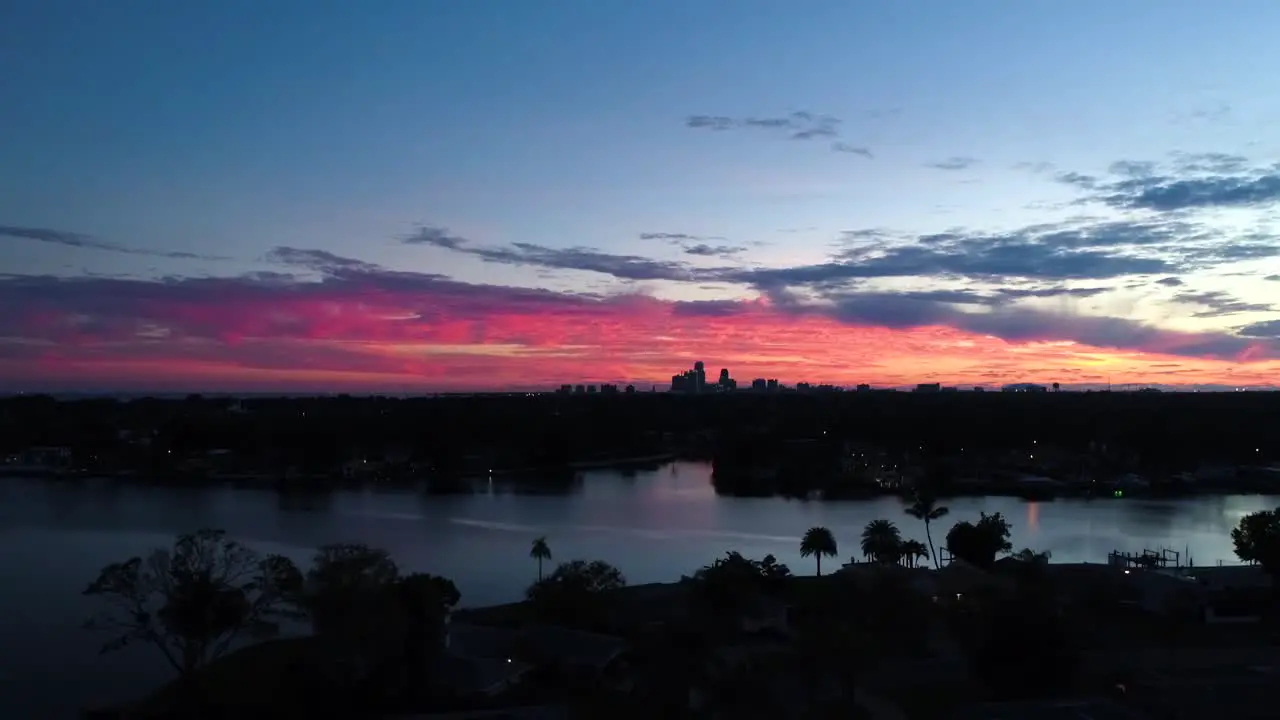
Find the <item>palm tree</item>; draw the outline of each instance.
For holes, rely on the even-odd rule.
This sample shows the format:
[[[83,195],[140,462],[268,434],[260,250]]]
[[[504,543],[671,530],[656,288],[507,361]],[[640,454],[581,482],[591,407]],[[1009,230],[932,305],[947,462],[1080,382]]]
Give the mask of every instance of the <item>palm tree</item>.
[[[529,556],[537,560],[538,564],[538,578],[540,582],[543,578],[543,561],[552,559],[552,555],[545,536],[540,536],[533,541]]]
[[[908,567],[914,568],[918,559],[928,560],[930,556],[929,549],[922,543],[917,540],[911,539],[903,542],[900,547],[902,559]]]
[[[870,522],[866,525],[861,536],[861,548],[865,557],[874,561],[884,563],[896,563],[901,551],[901,538],[900,531],[892,521],[885,519],[878,519]]]
[[[815,556],[817,565],[817,575],[821,577],[821,557],[825,555],[833,557],[837,556],[838,552],[837,544],[831,531],[825,527],[815,526],[806,531],[801,542],[801,557]]]
[[[907,514],[924,522],[929,551],[934,560],[935,568],[941,568],[931,537],[930,526],[931,522],[940,519],[949,513],[949,507],[936,505],[936,500],[931,495],[924,493],[917,493],[911,505],[904,509]]]

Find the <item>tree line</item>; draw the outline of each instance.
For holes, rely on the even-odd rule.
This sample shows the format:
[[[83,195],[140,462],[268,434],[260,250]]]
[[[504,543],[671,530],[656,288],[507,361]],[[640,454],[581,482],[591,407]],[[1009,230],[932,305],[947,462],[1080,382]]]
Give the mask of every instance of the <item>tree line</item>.
[[[149,465],[160,476],[179,458],[221,448],[248,462],[326,472],[355,455],[377,457],[392,445],[408,452],[416,464],[442,474],[466,472],[476,462],[488,467],[561,468],[573,461],[606,457],[635,457],[664,452],[714,458],[729,478],[736,464],[786,459],[791,441],[807,441],[802,470],[819,472],[841,459],[845,440],[882,448],[890,457],[945,458],[964,448],[973,452],[997,452],[1039,440],[1076,452],[1100,445],[1132,454],[1146,470],[1188,469],[1203,461],[1263,463],[1276,460],[1280,407],[1269,393],[1146,394],[1142,393],[801,393],[755,394],[747,392],[706,397],[644,392],[613,396],[532,395],[419,398],[359,397],[268,398],[213,398],[59,401],[47,396],[0,398],[0,453],[17,452],[32,446],[70,446],[80,465]],[[146,439],[145,447],[126,443],[124,435]]]
[[[191,709],[216,706],[215,690],[202,681],[205,669],[237,648],[278,637],[290,624],[308,631],[306,692],[320,709],[343,703],[361,711],[395,711],[449,699],[451,690],[440,680],[447,619],[462,597],[452,580],[424,573],[403,573],[386,551],[357,544],[336,544],[319,547],[305,573],[285,556],[258,553],[212,529],[178,536],[171,548],[105,566],[84,593],[104,600],[102,610],[86,626],[109,634],[104,653],[137,644],[153,647],[175,671],[174,694]],[[893,639],[873,642],[877,652],[895,652],[924,643],[918,618],[910,615],[910,596],[881,589],[858,594],[858,602],[875,609],[873,614],[841,612],[846,600],[822,593],[800,596],[799,643],[810,653],[824,654],[835,667],[849,661],[846,642],[867,645],[877,632],[892,627]],[[701,619],[697,638],[684,634],[662,642],[709,648],[716,635],[733,632],[726,623],[760,597],[784,595],[794,575],[771,555],[757,561],[731,551],[696,571],[689,581],[690,601]],[[528,552],[537,570],[524,595],[528,606],[540,620],[593,630],[607,625],[607,596],[628,583],[619,570],[603,560],[569,560],[545,572],[544,564],[554,559],[549,539],[534,538]],[[933,499],[919,496],[905,512],[924,524],[929,545],[905,538],[891,519],[872,520],[861,533],[859,546],[865,562],[912,566],[919,559],[941,560],[932,550],[930,526],[949,513]],[[980,568],[991,568],[1001,554],[1011,554],[1010,525],[1000,514],[956,522],[946,534],[946,549],[955,557]],[[1280,589],[1280,512],[1279,508],[1245,515],[1231,534],[1238,558],[1262,566]],[[813,527],[800,540],[800,555],[815,558],[815,580],[822,577],[821,559],[839,555],[835,535],[826,527]],[[1044,618],[1027,609],[1028,596],[1023,605],[1003,605],[994,635],[1009,635],[1017,621],[1044,637]],[[1002,669],[992,677],[1016,671],[1018,652],[988,638],[981,646]],[[1032,567],[1049,561],[1048,554],[1026,549],[1013,555]],[[321,692],[316,687],[316,675],[325,678]],[[882,628],[863,627],[868,618]]]

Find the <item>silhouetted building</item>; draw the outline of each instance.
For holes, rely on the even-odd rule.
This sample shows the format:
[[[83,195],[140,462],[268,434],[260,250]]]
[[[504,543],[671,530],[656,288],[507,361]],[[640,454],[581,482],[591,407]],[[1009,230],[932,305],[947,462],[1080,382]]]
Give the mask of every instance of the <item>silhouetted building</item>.
[[[1047,392],[1046,386],[1029,383],[1017,383],[1003,386],[1001,392],[1011,392],[1040,393]]]
[[[870,385],[865,383],[857,385],[856,390],[858,392],[868,392],[872,389]]]
[[[625,393],[630,394],[634,394],[636,391],[636,386],[629,384],[625,388]]]
[[[921,383],[916,386],[915,392],[922,393],[935,393],[940,391],[940,383]]]
[[[766,386],[767,391],[776,391],[778,388],[778,381],[775,377],[775,379],[768,379]]]
[[[751,388],[754,391],[765,391],[767,387],[766,379],[762,378],[757,378],[752,381]]]
[[[586,391],[586,386],[581,384],[577,384],[574,389],[575,394],[584,394]]]
[[[562,394],[570,394],[572,391],[572,384],[562,384],[559,389],[558,392]]]
[[[597,392],[597,388],[596,385],[592,384],[587,386],[587,393],[589,394],[593,394]]]
[[[703,361],[696,361],[693,369],[677,375],[672,376],[671,392],[700,393],[706,391],[705,370]],[[728,371],[726,370],[722,372],[722,379]]]

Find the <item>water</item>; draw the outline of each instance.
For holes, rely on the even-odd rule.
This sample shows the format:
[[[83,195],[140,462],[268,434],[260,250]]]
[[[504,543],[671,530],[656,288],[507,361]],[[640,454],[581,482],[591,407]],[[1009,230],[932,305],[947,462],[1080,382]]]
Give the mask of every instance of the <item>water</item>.
[[[925,540],[923,524],[905,515],[897,498],[831,503],[717,497],[711,489],[709,465],[675,462],[650,473],[591,472],[570,493],[557,495],[521,495],[501,491],[463,496],[429,496],[411,492],[340,492],[322,496],[285,496],[269,490],[222,488],[184,489],[130,487],[110,484],[87,486],[15,480],[0,483],[0,717],[71,717],[84,705],[133,699],[170,676],[157,651],[143,648],[99,658],[96,638],[79,627],[96,606],[79,594],[103,565],[170,544],[175,533],[213,526],[264,552],[281,552],[307,564],[314,548],[329,542],[362,542],[388,549],[404,569],[451,576],[461,590],[463,606],[517,600],[537,571],[527,552],[533,537],[546,534],[556,561],[579,558],[607,560],[621,569],[631,583],[672,581],[731,549],[757,558],[771,552],[799,573],[813,572],[813,561],[798,557],[799,536],[812,525],[830,527],[840,544],[842,561],[855,554],[861,527],[876,517],[893,519],[908,537]],[[1000,510],[1013,525],[1013,546],[1052,550],[1055,562],[1104,562],[1108,551],[1189,547],[1198,565],[1233,560],[1229,531],[1243,514],[1280,505],[1280,497],[1237,496],[1163,500],[1067,500],[1032,503],[1008,497],[949,500],[951,514],[933,527],[936,545],[953,522]]]

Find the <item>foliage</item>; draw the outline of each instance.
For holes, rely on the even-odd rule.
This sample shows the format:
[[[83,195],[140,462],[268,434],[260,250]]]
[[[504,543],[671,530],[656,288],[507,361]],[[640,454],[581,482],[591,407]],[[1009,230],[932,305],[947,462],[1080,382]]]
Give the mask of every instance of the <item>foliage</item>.
[[[1236,528],[1231,529],[1231,537],[1236,555],[1242,561],[1261,565],[1270,575],[1280,577],[1280,508],[1273,510],[1263,510],[1252,513],[1241,518]]]
[[[773,555],[767,555],[761,560],[748,559],[737,552],[727,552],[724,556],[701,568],[693,574],[689,596],[692,607],[704,629],[720,632],[735,626],[740,615],[762,596],[780,593],[784,580],[792,576],[786,564],[779,564]]]
[[[999,512],[988,515],[984,512],[977,523],[962,521],[955,524],[946,534],[947,548],[953,556],[978,567],[986,569],[993,565],[998,554],[1013,549],[1010,541],[1011,527]]]
[[[625,577],[618,569],[603,561],[575,560],[559,564],[551,574],[529,586],[526,591],[526,597],[540,614],[550,620],[573,625],[589,625],[597,621],[603,608],[599,596],[606,591],[624,587],[626,583]]]
[[[866,525],[861,536],[861,550],[866,558],[875,562],[887,564],[895,564],[900,560],[902,540],[900,531],[892,521],[885,519],[875,519]]]
[[[939,559],[933,545],[931,534],[931,523],[949,514],[949,507],[937,505],[936,500],[930,493],[919,492],[914,496],[912,504],[905,508],[905,512],[910,516],[923,521],[925,527],[929,553],[934,559],[937,568]]]
[[[203,529],[177,538],[171,550],[156,550],[145,562],[139,557],[106,566],[83,593],[107,599],[111,606],[88,623],[90,628],[108,629],[120,633],[102,647],[105,653],[140,641],[155,646],[184,679],[225,653],[240,638],[266,639],[279,633],[279,620],[290,615],[288,602],[301,586],[301,574],[289,559],[276,555],[265,556],[226,538],[222,530]]]
[[[314,633],[339,645],[357,645],[370,628],[361,626],[372,621],[382,601],[378,594],[398,578],[399,570],[386,551],[359,544],[333,544],[320,547],[313,560],[313,566],[307,573],[302,604],[309,613]]]
[[[909,567],[915,567],[918,560],[928,560],[930,556],[930,549],[922,543],[914,539],[910,539],[902,542],[899,547],[900,560]]]
[[[801,542],[801,557],[815,557],[817,565],[816,574],[821,576],[821,560],[822,556],[834,557],[838,555],[838,548],[835,538],[829,529],[825,527],[811,527],[804,535]]]
[[[381,696],[398,696],[416,692],[428,668],[443,648],[445,621],[449,611],[460,601],[460,594],[451,580],[427,574],[402,575],[386,551],[358,544],[337,544],[320,547],[309,571],[301,604],[308,610],[316,636],[331,655],[353,667],[351,679],[377,689]]]

